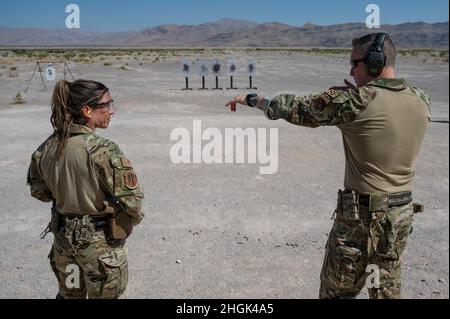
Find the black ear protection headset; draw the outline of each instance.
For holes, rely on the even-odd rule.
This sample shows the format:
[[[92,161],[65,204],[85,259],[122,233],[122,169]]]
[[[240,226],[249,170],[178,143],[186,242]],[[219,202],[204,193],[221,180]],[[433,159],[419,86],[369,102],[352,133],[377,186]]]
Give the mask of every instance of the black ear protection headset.
[[[376,39],[369,49],[365,57],[364,63],[366,68],[367,74],[374,77],[378,77],[381,73],[386,64],[386,57],[383,51],[384,45],[385,40],[390,36],[385,33],[377,33]]]

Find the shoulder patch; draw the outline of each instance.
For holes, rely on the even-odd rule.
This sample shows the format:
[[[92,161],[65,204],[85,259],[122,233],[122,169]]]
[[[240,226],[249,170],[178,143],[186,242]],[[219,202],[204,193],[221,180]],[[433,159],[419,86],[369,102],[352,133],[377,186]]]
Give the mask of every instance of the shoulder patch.
[[[323,103],[321,104],[325,105],[329,104],[332,100],[328,94],[324,92],[324,93],[321,94],[320,99],[320,101],[321,99]]]
[[[320,104],[325,105],[327,105],[337,98],[343,94],[338,90],[330,89],[328,90],[323,92],[320,96],[320,101],[321,99],[323,103]]]
[[[112,166],[113,166],[119,169],[123,169],[124,168],[122,162],[122,156],[118,155],[113,153],[114,154],[110,154],[110,158]]]
[[[342,93],[338,90],[330,89],[324,92],[326,93],[326,94],[332,98],[330,99],[334,99],[340,96],[341,94]]]
[[[132,168],[132,164],[131,164],[130,160],[126,159],[128,158],[123,157],[121,158],[122,166],[125,168]]]
[[[125,186],[129,189],[133,190],[137,188],[138,184],[138,181],[137,176],[133,170],[125,170],[123,174],[124,182]]]

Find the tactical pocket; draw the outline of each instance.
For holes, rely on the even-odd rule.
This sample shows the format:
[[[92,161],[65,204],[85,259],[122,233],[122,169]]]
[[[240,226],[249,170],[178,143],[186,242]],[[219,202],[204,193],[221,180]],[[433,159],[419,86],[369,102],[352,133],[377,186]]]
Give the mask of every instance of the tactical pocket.
[[[343,246],[337,246],[336,249],[338,253],[339,264],[338,277],[340,281],[340,287],[346,289],[350,289],[354,288],[357,279],[358,269],[358,264],[360,260],[362,253],[359,249],[353,247]]]
[[[384,214],[382,217],[372,221],[370,226],[371,230],[371,236],[374,248],[376,255],[384,259],[395,260],[399,258],[395,249],[395,243],[397,240],[397,233],[392,224],[391,219],[388,218],[388,214]]]
[[[354,221],[359,220],[359,206],[356,199],[356,193],[352,192],[339,191],[338,196],[337,215],[341,220]]]
[[[125,249],[120,248],[102,255],[98,257],[99,263],[99,269],[104,277],[102,281],[102,287],[99,298],[110,299],[115,299],[119,298],[121,294],[123,294],[126,288],[128,280],[128,272],[127,257]]]
[[[414,213],[411,205],[407,205],[409,206],[399,208],[395,211],[391,212],[387,217],[392,225],[392,229],[395,234],[395,240],[393,245],[393,249],[396,254],[396,258],[399,259],[404,251],[406,246],[406,242],[409,235],[412,231],[412,226],[414,219]]]
[[[125,213],[118,213],[117,215],[113,216],[108,219],[108,231],[109,239],[112,240],[123,240],[127,238],[129,236],[128,231],[130,227],[131,220],[129,216]]]
[[[411,231],[412,227],[414,213],[410,204],[406,206],[393,208],[387,213],[383,215],[383,217],[373,221],[371,227],[371,235],[373,239],[375,251],[379,257],[393,261],[399,260],[406,246],[406,240]]]
[[[330,240],[327,245],[327,251],[325,263],[321,278],[324,284],[334,290],[343,289],[349,290],[355,287],[358,275],[358,268],[362,253],[359,249],[353,247],[343,246],[338,246]]]

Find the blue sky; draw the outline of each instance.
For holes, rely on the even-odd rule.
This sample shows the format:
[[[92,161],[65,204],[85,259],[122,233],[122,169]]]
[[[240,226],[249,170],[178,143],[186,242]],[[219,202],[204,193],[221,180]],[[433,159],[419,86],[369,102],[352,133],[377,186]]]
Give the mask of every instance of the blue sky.
[[[348,22],[359,22],[364,23],[367,15],[364,8],[372,2],[380,6],[381,12],[381,23],[398,24],[396,23],[423,21],[428,22],[441,22],[448,21],[449,0],[429,0],[425,1],[409,0],[343,0],[339,1],[323,0],[311,0],[307,1],[291,0],[187,0],[168,0],[158,1],[130,0],[126,1],[114,0],[0,0],[0,26],[11,27],[65,28],[65,20],[68,14],[64,11],[67,4],[74,3],[80,7],[81,30],[90,31],[120,31],[137,30],[162,24],[198,24],[226,18],[242,19],[261,23],[275,21],[300,26],[308,22],[323,25],[327,25]]]

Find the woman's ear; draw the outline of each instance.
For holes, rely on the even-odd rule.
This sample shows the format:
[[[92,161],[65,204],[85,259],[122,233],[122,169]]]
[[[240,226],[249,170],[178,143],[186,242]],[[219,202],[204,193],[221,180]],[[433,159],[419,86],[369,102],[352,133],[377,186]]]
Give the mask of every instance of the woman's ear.
[[[88,119],[92,118],[92,111],[90,107],[88,106],[84,106],[81,108],[81,112],[84,118]]]

